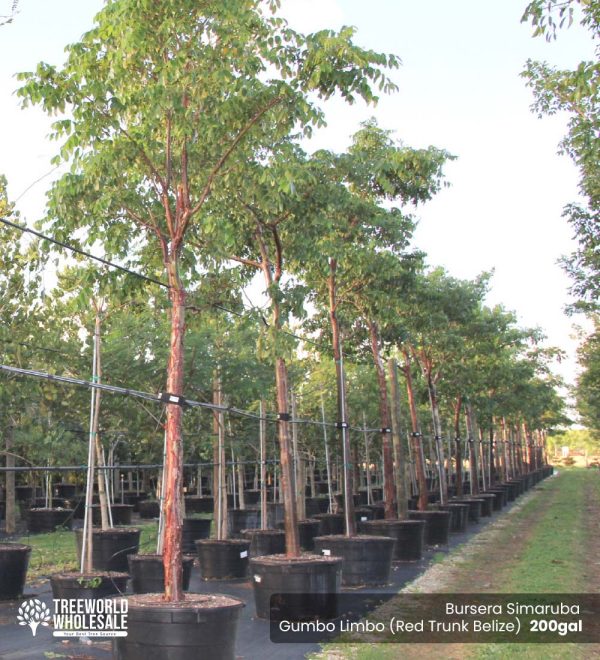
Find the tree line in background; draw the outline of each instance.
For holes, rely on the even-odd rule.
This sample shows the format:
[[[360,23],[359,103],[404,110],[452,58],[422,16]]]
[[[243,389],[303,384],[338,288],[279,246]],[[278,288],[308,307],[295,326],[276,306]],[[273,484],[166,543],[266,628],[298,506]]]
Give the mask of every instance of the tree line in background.
[[[565,112],[568,117],[568,132],[560,145],[561,151],[571,157],[580,172],[579,189],[581,199],[566,206],[563,214],[573,229],[578,246],[575,252],[563,258],[563,267],[573,280],[572,290],[575,300],[568,311],[585,313],[592,320],[592,331],[588,337],[584,337],[579,350],[580,375],[575,388],[576,404],[583,423],[597,439],[600,435],[600,320],[599,316],[600,274],[600,86],[600,3],[596,0],[535,0],[529,4],[522,19],[534,25],[536,36],[544,36],[549,40],[557,37],[557,31],[578,21],[588,33],[594,45],[594,59],[580,62],[574,70],[560,70],[545,62],[529,61],[523,75],[534,92],[534,110],[541,116]]]

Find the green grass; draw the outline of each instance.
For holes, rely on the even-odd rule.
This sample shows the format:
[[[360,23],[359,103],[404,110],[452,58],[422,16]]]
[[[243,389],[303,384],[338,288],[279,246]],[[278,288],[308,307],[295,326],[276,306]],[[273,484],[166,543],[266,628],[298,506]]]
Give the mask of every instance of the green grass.
[[[32,547],[27,577],[29,581],[34,581],[54,573],[78,569],[77,561],[75,535],[72,530],[58,530],[54,532],[20,537],[17,542],[26,544]],[[135,526],[141,529],[140,544],[140,551],[146,553],[156,552],[157,523],[146,523]]]

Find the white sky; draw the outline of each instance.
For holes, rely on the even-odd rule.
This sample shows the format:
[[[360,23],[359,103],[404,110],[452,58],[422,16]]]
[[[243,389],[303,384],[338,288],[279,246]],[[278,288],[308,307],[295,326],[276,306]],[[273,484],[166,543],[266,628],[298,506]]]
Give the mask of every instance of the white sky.
[[[519,21],[528,0],[284,0],[284,13],[295,28],[304,31],[353,25],[358,29],[355,41],[362,46],[399,55],[404,65],[392,74],[401,91],[380,101],[375,109],[332,102],[328,110],[328,127],[317,134],[308,148],[344,149],[360,122],[374,114],[383,128],[395,130],[397,137],[412,147],[432,145],[448,150],[459,158],[445,169],[451,186],[418,211],[420,222],[414,244],[427,252],[429,264],[444,266],[455,277],[471,278],[483,270],[495,269],[489,304],[501,303],[517,312],[522,325],[543,327],[551,343],[567,350],[571,356],[559,369],[568,380],[573,381],[575,341],[570,338],[572,321],[563,314],[569,281],[555,261],[574,248],[570,229],[561,216],[562,207],[577,196],[577,172],[567,157],[557,155],[557,144],[566,131],[565,117],[539,119],[528,109],[533,99],[520,75],[527,58],[544,59],[566,68],[594,55],[587,35],[575,26],[551,43],[531,38],[531,28]],[[12,24],[0,28],[0,172],[7,176],[12,200],[52,168],[49,162],[58,145],[47,140],[49,121],[38,109],[20,110],[13,93],[18,85],[13,74],[32,69],[39,60],[60,64],[65,44],[75,41],[92,25],[92,17],[102,5],[101,0],[19,0],[20,11]],[[30,224],[41,216],[45,192],[51,176],[32,187],[18,202],[18,208]],[[9,13],[10,0],[0,0],[0,15]]]

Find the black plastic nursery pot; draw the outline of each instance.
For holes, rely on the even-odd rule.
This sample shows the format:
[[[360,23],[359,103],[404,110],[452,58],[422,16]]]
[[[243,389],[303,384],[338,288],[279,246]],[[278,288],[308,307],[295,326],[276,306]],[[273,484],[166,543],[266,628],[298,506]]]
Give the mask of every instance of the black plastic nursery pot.
[[[107,530],[93,529],[92,565],[95,570],[126,572],[128,568],[127,555],[132,554],[137,554],[139,549],[140,530],[136,528],[112,528]],[[80,561],[83,535],[83,528],[75,531],[78,561]]]
[[[250,529],[242,531],[242,537],[250,542],[250,557],[256,557],[277,554],[281,554],[285,552],[285,534],[283,530],[267,529]]]
[[[462,532],[466,531],[468,525],[470,505],[466,503],[456,502],[452,501],[451,503],[440,508],[443,510],[449,510],[451,514],[450,525],[450,532]]]
[[[32,508],[27,511],[27,522],[29,533],[39,533],[52,532],[61,527],[70,529],[71,527],[74,513],[73,509],[53,508]]]
[[[82,574],[76,571],[67,573],[55,574],[50,577],[53,599],[90,599],[107,598],[125,593],[129,576],[126,572],[103,572],[97,571]]]
[[[257,617],[274,621],[288,620],[293,621],[301,621],[318,619],[332,619],[338,617],[338,593],[341,585],[342,561],[340,557],[316,555],[305,555],[295,558],[291,558],[284,555],[272,555],[250,559],[250,569],[254,592],[256,612]]]
[[[345,497],[343,493],[335,493],[335,499],[338,507],[343,508],[344,506],[344,497]],[[361,498],[359,494],[353,494],[353,502],[355,507],[360,506],[361,502]]]
[[[507,495],[506,490],[501,488],[494,487],[492,488],[488,488],[486,492],[495,494],[497,496],[494,505],[494,510],[498,511],[502,509],[507,503]]]
[[[194,554],[196,551],[195,540],[208,539],[210,535],[212,519],[208,518],[204,519],[200,518],[195,518],[187,517],[183,519],[182,538],[182,551],[186,553]]]
[[[131,585],[133,592],[137,594],[146,593],[158,593],[164,591],[164,572],[163,559],[162,555],[154,554],[141,554],[137,555],[128,555],[129,574],[131,578]],[[194,561],[194,556],[184,556],[182,560],[183,571],[182,574],[183,590],[188,590]]]
[[[319,534],[323,536],[344,534],[344,514],[324,513],[315,515],[314,518],[320,521]]]
[[[375,519],[375,514],[374,510],[365,506],[366,507],[362,507],[356,508],[354,512],[355,516],[355,520],[357,523]]]
[[[468,505],[469,509],[468,514],[468,521],[475,523],[479,523],[481,517],[484,501],[477,497],[469,497],[467,498],[459,498],[452,500],[452,503],[460,504],[464,504]]]
[[[53,492],[56,497],[70,499],[76,497],[77,491],[77,486],[74,484],[64,484],[60,483],[53,486]]]
[[[385,507],[383,503],[374,504],[366,506],[373,512],[373,520],[380,520],[384,519],[385,515]]]
[[[389,582],[395,543],[394,538],[368,535],[360,535],[352,537],[337,535],[335,536],[323,536],[315,538],[315,553],[325,556],[334,556],[342,558],[342,586],[372,586],[383,585]]]
[[[212,513],[214,508],[214,499],[210,496],[185,496],[185,508],[187,513]]]
[[[15,543],[6,543],[2,542],[0,545],[0,600],[17,600],[22,594],[25,586],[26,578],[30,555],[32,550],[31,546]]]
[[[302,549],[310,551],[314,550],[314,538],[319,535],[321,527],[320,521],[316,519],[308,519],[299,521],[298,522],[299,542]]]
[[[122,498],[125,504],[133,505],[133,511],[139,514],[139,506],[140,502],[148,499],[148,495],[144,493],[130,492],[123,492]]]
[[[30,501],[42,496],[42,489],[38,487],[35,489],[31,486],[19,485],[15,487],[15,497],[17,501],[22,502]]]
[[[327,513],[329,508],[329,499],[326,497],[307,497],[305,501],[306,515],[309,517],[322,513]]]
[[[140,518],[144,519],[148,519],[159,518],[160,514],[160,506],[158,501],[154,500],[144,500],[139,503],[139,512]]]
[[[277,502],[267,502],[267,514],[268,524],[269,528],[277,528],[278,524],[284,521],[284,507],[283,503]]]
[[[371,489],[372,500],[374,503],[382,501],[383,497],[383,489],[379,487],[375,488]]]
[[[481,517],[488,517],[492,516],[494,508],[494,502],[497,496],[492,493],[483,493],[472,496],[482,502],[481,507]]]
[[[395,542],[393,554],[393,559],[397,561],[419,561],[422,557],[425,538],[425,531],[426,523],[421,520],[377,520],[364,522],[359,524],[359,528],[362,533],[378,537],[383,536],[393,538]]]
[[[207,539],[195,542],[202,580],[233,579],[247,578],[250,541],[241,539],[229,539],[223,540]]]
[[[429,511],[408,511],[409,518],[415,520],[423,520],[426,522],[425,535],[425,543],[428,545],[446,545],[448,542],[450,519],[450,511]]]
[[[209,660],[234,660],[238,620],[244,603],[238,599],[219,594],[187,594],[184,601],[172,603],[163,601],[161,593],[136,595],[128,597],[128,637],[114,638],[113,643],[113,659],[118,660],[191,660],[197,658]]]
[[[255,529],[260,527],[260,510],[257,508],[248,508],[246,509],[232,509],[228,511],[229,533],[232,537],[238,537],[241,535],[241,531],[247,529]]]
[[[249,489],[244,491],[244,499],[245,505],[257,505],[260,501],[260,490]]]
[[[110,506],[111,509],[113,525],[130,525],[132,521],[133,505],[131,504],[114,504]],[[100,505],[92,505],[92,517],[94,525],[101,525],[101,514]]]

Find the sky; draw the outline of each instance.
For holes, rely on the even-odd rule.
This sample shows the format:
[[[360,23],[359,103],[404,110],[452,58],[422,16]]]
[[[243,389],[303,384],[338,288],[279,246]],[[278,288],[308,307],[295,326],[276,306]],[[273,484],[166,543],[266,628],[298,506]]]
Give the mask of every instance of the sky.
[[[548,43],[542,38],[532,38],[530,26],[520,22],[527,0],[283,0],[283,14],[294,28],[306,32],[349,25],[356,26],[355,41],[361,46],[399,55],[403,66],[390,74],[400,91],[382,98],[375,107],[359,103],[349,107],[336,99],[326,106],[328,127],[318,131],[305,148],[343,150],[362,121],[374,116],[382,128],[393,130],[395,138],[412,147],[434,146],[446,149],[458,158],[444,168],[449,185],[431,201],[416,210],[419,221],[413,245],[427,253],[429,265],[445,267],[453,277],[472,278],[482,271],[494,270],[488,304],[500,304],[516,312],[521,326],[540,326],[548,336],[548,343],[565,349],[569,357],[556,369],[572,384],[576,373],[573,321],[562,312],[568,300],[569,280],[556,261],[575,248],[571,230],[561,214],[564,205],[577,198],[577,170],[568,158],[557,153],[559,143],[566,132],[566,116],[539,118],[529,109],[534,98],[520,75],[528,58],[546,60],[565,69],[593,56],[591,41],[577,25],[561,33],[557,41]],[[39,60],[60,64],[64,58],[63,46],[79,39],[103,4],[101,0],[19,0],[19,11],[12,24],[0,27],[0,171],[7,176],[10,196],[29,225],[43,215],[44,193],[52,179],[50,160],[58,146],[46,139],[51,121],[37,109],[20,109],[14,91],[18,86],[14,73],[33,69]],[[0,15],[9,13],[11,0],[0,0]]]

